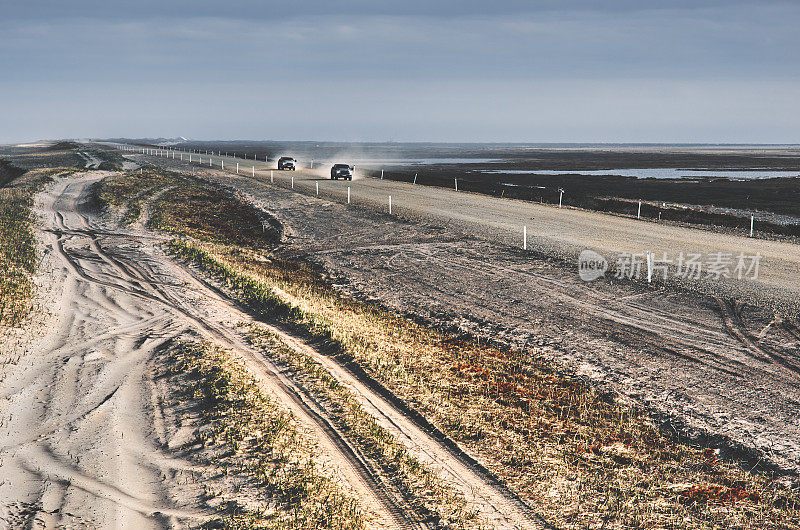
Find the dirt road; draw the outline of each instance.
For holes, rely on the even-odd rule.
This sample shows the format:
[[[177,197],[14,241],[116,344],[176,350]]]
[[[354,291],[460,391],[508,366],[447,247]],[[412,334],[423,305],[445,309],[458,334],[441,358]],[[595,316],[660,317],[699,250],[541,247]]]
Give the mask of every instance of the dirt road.
[[[588,284],[580,281],[575,267],[520,251],[518,234],[509,234],[507,208],[517,211],[525,206],[491,198],[428,188],[412,190],[431,214],[403,207],[405,184],[370,181],[320,182],[321,193],[334,191],[335,200],[315,197],[314,179],[295,173],[295,191],[286,186],[290,173],[275,177],[281,186],[269,184],[269,171],[253,176],[192,167],[188,170],[219,184],[236,188],[285,223],[284,253],[306,255],[322,264],[341,288],[441,324],[529,350],[531,355],[557,359],[570,369],[617,389],[620,393],[646,405],[687,436],[716,447],[733,457],[770,462],[795,473],[800,467],[800,414],[798,387],[800,368],[800,330],[793,314],[776,315],[769,304],[776,299],[766,283],[744,282],[705,294],[692,290],[668,289],[608,280]],[[664,244],[689,247],[719,237],[709,232],[658,226],[586,212],[565,212],[533,205],[533,211],[578,219],[565,227],[566,237],[591,229],[582,219],[599,219],[592,230],[601,231],[603,226],[635,226],[639,238],[652,230],[664,235]],[[787,282],[775,294],[786,299],[794,296],[792,278],[800,259],[793,245],[719,236],[732,249],[740,243],[771,258],[761,264],[765,275],[773,264],[778,264],[764,282]],[[350,184],[353,201],[360,201],[368,189],[391,192],[398,208],[392,216],[369,205],[346,205],[346,187]],[[191,167],[177,161],[146,157],[149,162],[177,169]],[[498,211],[497,229],[485,228],[475,218],[493,219]],[[555,250],[562,255],[572,252],[569,241]],[[537,212],[533,221],[544,222]]]
[[[3,401],[0,411],[0,497],[3,501],[2,518],[9,527],[109,527],[164,528],[181,522],[199,521],[204,515],[189,496],[166,479],[191,470],[192,465],[161,450],[166,433],[159,422],[157,395],[148,362],[159,348],[185,330],[168,309],[153,303],[128,268],[102,249],[86,218],[76,211],[75,202],[87,181],[61,182],[39,202],[47,229],[41,234],[48,250],[43,263],[48,317],[38,328],[41,332],[13,363],[3,364],[0,391]]]
[[[195,333],[253,356],[219,321],[235,322],[239,315],[227,313],[225,304],[214,305],[208,291],[177,266],[152,253],[156,250],[142,234],[108,231],[77,208],[87,185],[105,175],[90,174],[57,183],[41,202],[46,229],[43,235],[48,249],[43,278],[49,294],[50,322],[43,323],[45,332],[21,352],[16,363],[3,365],[0,393],[4,399],[0,415],[0,458],[4,461],[0,473],[0,494],[5,512],[2,516],[10,526],[24,525],[152,528],[181,527],[203,520],[208,515],[197,508],[200,484],[192,478],[193,466],[173,454],[153,373],[154,353],[172,339]],[[341,479],[351,484],[379,527],[397,528],[405,518],[388,507],[374,480],[323,421],[313,415],[290,387],[278,381],[277,370],[263,359],[254,359],[266,388],[290,408],[308,430],[315,432],[326,457],[339,469]],[[185,482],[192,483],[195,489],[178,486]]]

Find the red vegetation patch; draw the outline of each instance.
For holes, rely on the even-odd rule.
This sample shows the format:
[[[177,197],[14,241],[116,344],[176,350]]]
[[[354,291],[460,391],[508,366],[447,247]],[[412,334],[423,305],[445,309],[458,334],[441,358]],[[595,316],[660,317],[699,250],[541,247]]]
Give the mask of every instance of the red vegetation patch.
[[[730,487],[716,484],[700,484],[689,487],[679,493],[680,499],[683,504],[705,503],[726,504],[730,504],[737,501],[748,500],[754,502],[760,501],[761,497],[757,492],[749,491],[739,486]]]

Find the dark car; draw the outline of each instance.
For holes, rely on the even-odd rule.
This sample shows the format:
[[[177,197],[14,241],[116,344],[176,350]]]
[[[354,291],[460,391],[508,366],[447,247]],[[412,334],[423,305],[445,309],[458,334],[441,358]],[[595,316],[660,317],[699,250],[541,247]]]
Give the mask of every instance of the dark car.
[[[334,164],[331,169],[331,179],[337,180],[339,179],[352,180],[353,176],[352,172],[352,168],[347,164]]]
[[[282,170],[296,170],[296,162],[294,158],[288,157],[281,157],[278,161],[277,169]]]

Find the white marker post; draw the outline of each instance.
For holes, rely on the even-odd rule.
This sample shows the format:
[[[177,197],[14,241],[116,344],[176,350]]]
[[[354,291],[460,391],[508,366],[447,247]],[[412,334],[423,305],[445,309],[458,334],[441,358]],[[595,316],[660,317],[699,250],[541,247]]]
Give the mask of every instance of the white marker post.
[[[310,169],[313,169],[314,163],[314,161],[313,158],[310,164]]]
[[[458,191],[458,187],[457,178],[454,178],[455,187],[455,191]]]
[[[750,236],[749,237],[753,238],[754,224],[754,214],[751,214],[750,232]]]
[[[383,180],[384,175],[384,171],[382,168],[381,173],[380,179]]]
[[[256,167],[252,166],[252,177],[255,177],[255,168]]]
[[[415,173],[414,180],[413,179],[413,184],[416,184],[418,174]]]
[[[224,170],[224,160],[222,160],[220,161],[221,165],[221,169]]]
[[[274,183],[273,172],[271,169],[270,174],[270,179],[271,183]]]
[[[319,193],[319,182],[317,182],[319,181],[315,182],[316,186],[316,194],[318,197]]]
[[[651,253],[648,249],[648,251],[646,251],[647,265],[647,279],[648,283],[651,283],[652,277],[652,264]]]
[[[239,163],[236,163],[236,173],[239,174]]]
[[[527,250],[527,227],[525,224],[523,227],[523,249],[526,250]]]
[[[641,205],[642,203],[640,199],[638,202],[637,219],[640,219],[641,211]],[[649,250],[648,253],[649,255]]]
[[[391,195],[389,195],[388,200],[389,213],[391,216],[392,212],[392,200]]]
[[[350,202],[351,190],[349,186],[347,188],[347,204],[350,204],[351,200]]]
[[[294,178],[292,175],[291,180],[291,188],[294,189]]]

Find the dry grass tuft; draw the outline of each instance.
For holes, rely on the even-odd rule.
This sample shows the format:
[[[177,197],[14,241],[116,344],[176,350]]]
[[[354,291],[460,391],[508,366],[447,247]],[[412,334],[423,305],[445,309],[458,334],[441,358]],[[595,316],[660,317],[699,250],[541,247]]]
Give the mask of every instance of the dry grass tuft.
[[[463,497],[454,493],[441,480],[436,473],[424,466],[400,443],[367,412],[346,388],[341,385],[322,365],[304,353],[288,347],[277,337],[256,324],[249,327],[248,337],[251,343],[291,368],[303,381],[306,386],[318,394],[325,402],[329,403],[337,420],[357,443],[368,457],[379,465],[385,475],[399,481],[399,486],[418,513],[430,520],[434,520],[440,528],[456,529],[481,528],[482,524],[474,511],[470,511]]]
[[[180,342],[170,356],[169,373],[176,395],[193,403],[203,419],[194,440],[187,445],[200,445],[211,450],[205,464],[212,465],[227,474],[237,474],[246,480],[257,508],[242,508],[237,501],[237,492],[228,492],[232,500],[216,499],[216,504],[226,507],[227,512],[205,526],[238,529],[314,530],[318,529],[353,530],[364,528],[364,518],[356,500],[347,495],[316,463],[315,449],[312,443],[298,432],[294,418],[265,396],[252,376],[243,365],[223,350],[202,342]]]
[[[26,173],[0,189],[0,328],[20,325],[31,311],[34,287],[31,279],[37,268],[36,243],[34,232],[35,219],[31,210],[35,195],[44,185],[52,180],[51,176],[64,170],[35,170]]]

